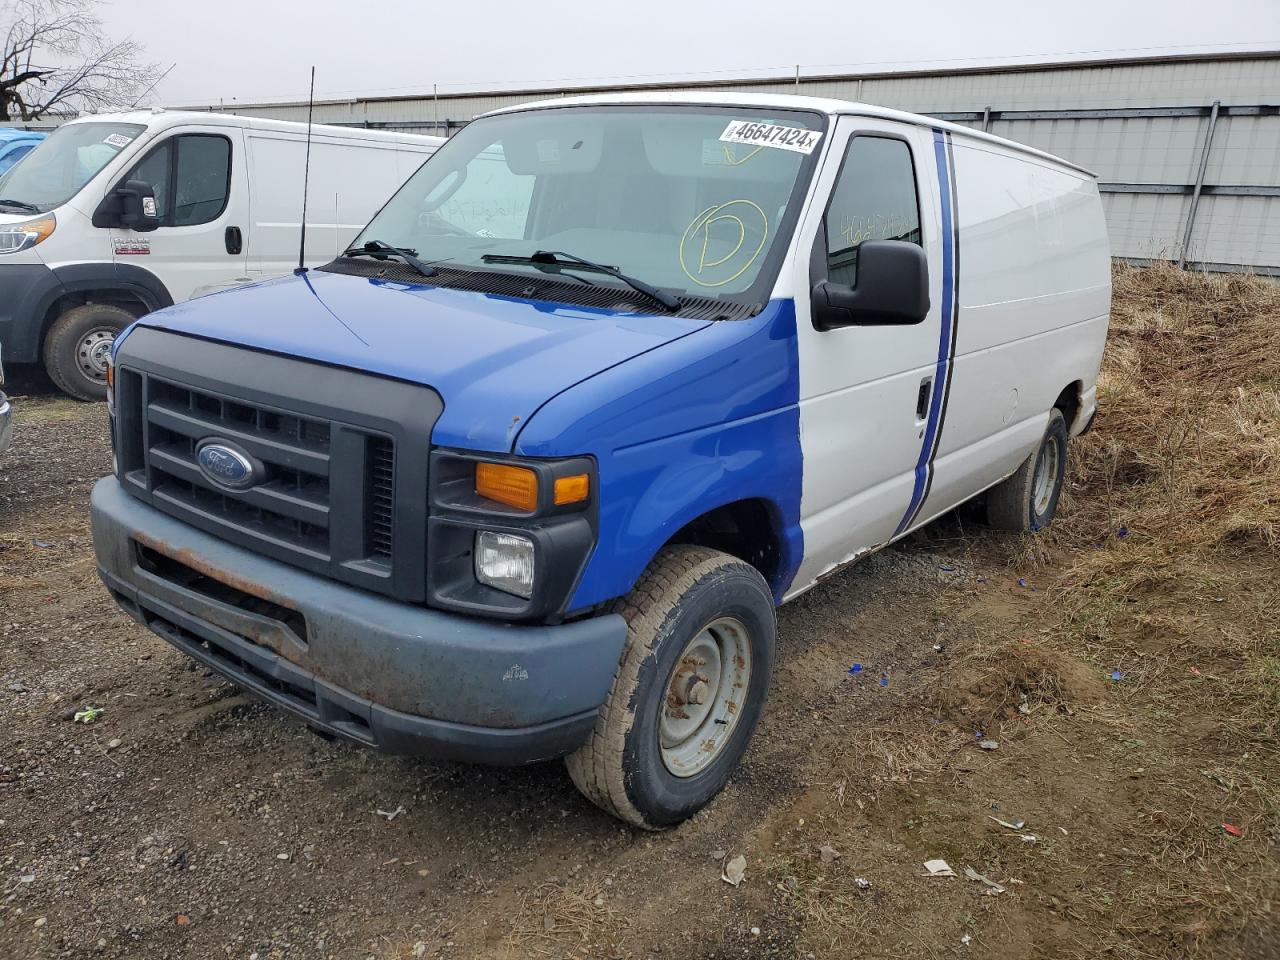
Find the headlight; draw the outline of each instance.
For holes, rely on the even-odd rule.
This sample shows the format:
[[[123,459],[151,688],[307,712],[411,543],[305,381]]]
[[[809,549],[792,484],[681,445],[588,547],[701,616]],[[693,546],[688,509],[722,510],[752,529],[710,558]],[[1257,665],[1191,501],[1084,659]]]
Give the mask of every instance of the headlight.
[[[52,234],[56,226],[56,219],[51,213],[38,218],[15,223],[0,224],[0,255],[22,252],[42,242]]]
[[[502,591],[527,599],[532,596],[535,570],[535,549],[532,540],[524,536],[490,531],[481,531],[476,534],[475,545],[475,569],[477,580]]]

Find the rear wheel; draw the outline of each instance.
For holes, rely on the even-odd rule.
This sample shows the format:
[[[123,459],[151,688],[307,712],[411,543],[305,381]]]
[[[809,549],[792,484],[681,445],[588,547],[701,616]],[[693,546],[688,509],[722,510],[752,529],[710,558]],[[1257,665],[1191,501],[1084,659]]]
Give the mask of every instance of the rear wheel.
[[[65,393],[78,399],[92,401],[105,399],[107,390],[106,379],[111,347],[116,336],[135,319],[133,315],[119,307],[103,304],[86,304],[67,311],[55,320],[45,339],[43,354],[45,368],[53,382]]]
[[[613,684],[589,742],[565,760],[576,787],[596,805],[627,822],[646,829],[662,829],[680,823],[701,809],[724,787],[743,755],[762,711],[772,667],[776,629],[773,598],[763,577],[751,566],[727,554],[699,547],[677,546],[664,550],[616,609],[628,621],[628,637]]]
[[[1064,479],[1067,456],[1067,426],[1062,412],[1056,408],[1051,411],[1049,423],[1040,446],[1020,467],[1017,472],[988,492],[986,505],[988,521],[993,527],[1018,532],[1033,532],[1048,526],[1055,514]]]

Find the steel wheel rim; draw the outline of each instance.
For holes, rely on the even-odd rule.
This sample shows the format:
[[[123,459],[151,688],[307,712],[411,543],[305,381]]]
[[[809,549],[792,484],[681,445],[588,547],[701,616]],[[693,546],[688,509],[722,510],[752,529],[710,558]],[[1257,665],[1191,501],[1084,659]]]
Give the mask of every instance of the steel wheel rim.
[[[670,773],[679,778],[692,777],[706,768],[720,755],[737,725],[749,687],[751,672],[751,654],[749,634],[744,624],[735,618],[724,617],[711,622],[692,638],[678,657],[667,680],[659,720],[658,739],[663,764]]]
[[[1042,445],[1037,459],[1033,489],[1033,506],[1036,516],[1040,516],[1047,512],[1052,499],[1059,467],[1059,451],[1057,442],[1049,441]]]
[[[77,345],[76,356],[77,366],[86,377],[94,381],[105,382],[109,363],[111,346],[115,337],[115,329],[102,327],[91,330],[83,336]]]

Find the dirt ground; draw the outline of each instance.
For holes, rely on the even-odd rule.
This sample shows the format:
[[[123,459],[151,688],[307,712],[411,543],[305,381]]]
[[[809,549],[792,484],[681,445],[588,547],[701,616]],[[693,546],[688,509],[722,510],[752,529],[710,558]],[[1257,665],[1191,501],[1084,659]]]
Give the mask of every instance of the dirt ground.
[[[1094,432],[1074,444],[1069,494],[1050,533],[1022,539],[985,530],[971,506],[840,575],[780,611],[779,664],[761,728],[735,781],[711,807],[677,830],[655,835],[624,828],[577,796],[560,764],[505,771],[390,757],[325,740],[204,671],[115,610],[95,576],[85,507],[92,482],[110,469],[104,408],[61,399],[37,377],[10,380],[18,411],[16,447],[0,461],[0,958],[248,958],[798,958],[1259,958],[1280,956],[1280,769],[1274,740],[1280,709],[1280,635],[1275,627],[1280,513],[1280,364],[1271,345],[1280,323],[1280,292],[1260,282],[1121,270],[1101,415]],[[746,856],[746,881],[736,889],[720,879],[723,859]],[[925,860],[946,859],[957,877],[925,877]],[[87,725],[71,718],[88,706],[103,712]]]

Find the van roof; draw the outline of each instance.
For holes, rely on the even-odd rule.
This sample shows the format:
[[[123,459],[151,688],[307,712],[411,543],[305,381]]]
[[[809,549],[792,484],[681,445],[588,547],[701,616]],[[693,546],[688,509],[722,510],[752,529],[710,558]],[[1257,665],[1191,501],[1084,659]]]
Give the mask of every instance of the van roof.
[[[70,124],[93,122],[116,122],[142,124],[154,133],[177,126],[194,124],[232,127],[244,129],[305,134],[307,123],[221,113],[197,111],[138,110],[120,113],[87,115],[71,120]],[[319,124],[313,124],[313,134],[382,142],[418,141],[440,145],[446,138],[421,134]]]
[[[858,102],[794,95],[751,93],[677,91],[673,92],[653,91],[566,97],[529,102],[493,110],[485,115],[569,106],[644,104],[655,105],[669,104],[756,107],[818,111],[832,116],[847,115],[870,117],[949,131],[976,140],[997,144],[1011,150],[1034,156],[1096,179],[1093,171],[1039,149],[964,126],[931,117]]]

